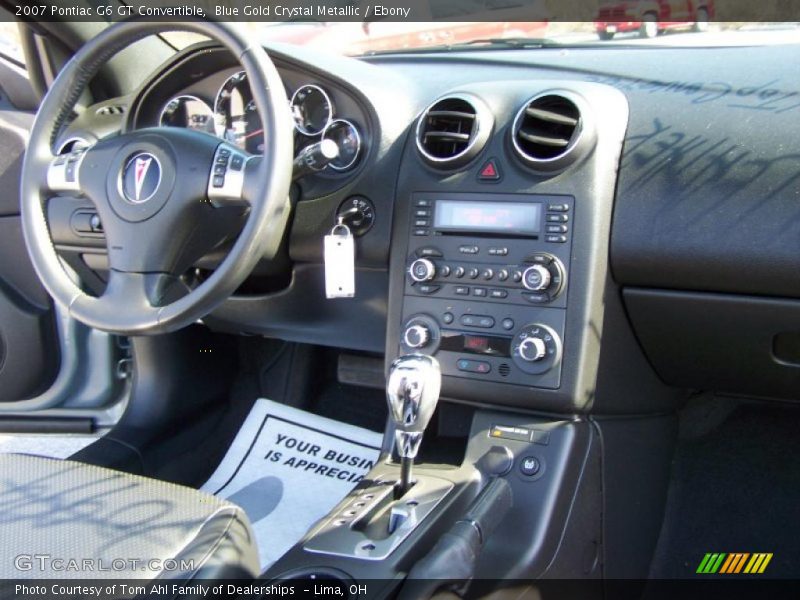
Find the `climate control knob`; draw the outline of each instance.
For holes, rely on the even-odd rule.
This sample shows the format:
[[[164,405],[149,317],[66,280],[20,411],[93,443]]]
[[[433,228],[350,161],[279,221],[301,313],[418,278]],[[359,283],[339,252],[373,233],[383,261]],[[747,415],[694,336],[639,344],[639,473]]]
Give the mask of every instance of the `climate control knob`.
[[[406,346],[413,349],[423,348],[430,341],[430,332],[428,328],[421,324],[412,324],[404,332],[403,340]]]
[[[535,362],[541,360],[546,356],[547,348],[544,340],[538,337],[526,337],[520,344],[517,351],[520,358],[527,362]]]
[[[409,267],[408,271],[411,279],[417,282],[424,282],[432,280],[436,274],[436,268],[434,263],[428,259],[424,258],[420,258],[413,261]]]
[[[525,288],[532,291],[540,291],[545,290],[551,285],[552,276],[549,270],[544,265],[536,264],[525,269],[522,276],[522,283]]]

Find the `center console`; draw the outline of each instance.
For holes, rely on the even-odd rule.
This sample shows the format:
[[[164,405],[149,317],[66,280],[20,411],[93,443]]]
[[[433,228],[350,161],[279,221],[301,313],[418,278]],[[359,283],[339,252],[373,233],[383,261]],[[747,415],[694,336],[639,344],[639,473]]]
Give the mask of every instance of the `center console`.
[[[408,253],[405,279],[400,346],[401,354],[420,352],[437,356],[445,376],[556,389],[560,384],[568,289],[571,237],[570,224],[575,211],[573,197],[564,195],[536,195],[457,193],[417,193],[412,196],[412,208],[408,226]]]

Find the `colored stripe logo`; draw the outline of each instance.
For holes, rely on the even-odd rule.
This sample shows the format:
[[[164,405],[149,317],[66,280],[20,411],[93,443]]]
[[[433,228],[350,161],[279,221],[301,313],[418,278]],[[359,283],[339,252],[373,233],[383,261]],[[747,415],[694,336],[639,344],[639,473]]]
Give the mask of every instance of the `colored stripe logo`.
[[[773,556],[773,553],[706,553],[700,564],[697,568],[696,573],[701,574],[762,574],[766,569]]]

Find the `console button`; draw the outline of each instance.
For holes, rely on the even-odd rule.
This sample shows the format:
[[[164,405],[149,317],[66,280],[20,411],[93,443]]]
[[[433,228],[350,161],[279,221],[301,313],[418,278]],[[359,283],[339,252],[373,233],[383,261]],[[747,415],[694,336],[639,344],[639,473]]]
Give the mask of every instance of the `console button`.
[[[527,292],[522,294],[523,298],[527,301],[532,304],[544,304],[550,302],[550,297],[548,293],[544,292]]]
[[[462,278],[465,274],[465,270],[463,267],[459,266],[454,271],[454,276],[458,278]]]
[[[503,329],[507,330],[511,330],[515,327],[515,322],[510,318],[507,318],[503,319],[502,324]]]
[[[494,256],[506,256],[508,253],[508,247],[490,247],[488,250],[488,254]]]
[[[459,371],[484,374],[491,372],[491,366],[488,362],[466,359],[459,359],[456,364]]]
[[[416,227],[428,227],[430,223],[429,224],[429,220],[425,219],[419,219],[415,220],[414,225]]]
[[[469,295],[470,293],[470,288],[467,286],[455,286],[454,289],[454,294],[459,295]]]
[[[443,277],[448,277],[451,273],[451,267],[448,265],[443,265],[440,267],[439,274]]]
[[[492,289],[490,292],[490,297],[496,299],[502,299],[507,298],[508,294],[507,290],[499,289]]]
[[[545,237],[545,241],[549,243],[563,243],[567,242],[567,237],[563,235],[548,235]]]
[[[532,456],[526,456],[520,461],[519,465],[519,469],[521,474],[527,477],[532,477],[536,475],[539,471],[541,467],[541,463],[536,457]]]
[[[501,269],[500,271],[499,269],[497,276],[499,281],[505,281],[509,278],[509,273],[507,269]]]
[[[415,210],[414,215],[415,217],[422,218],[426,218],[431,216],[431,212],[430,210],[422,209],[418,209],[420,210]]]
[[[540,264],[536,264],[526,269],[524,273],[522,282],[525,288],[532,291],[538,291],[545,290],[550,286],[552,277],[550,271],[544,266]]]
[[[415,229],[413,233],[414,236],[426,236],[429,234],[429,230],[425,229]]]
[[[441,287],[438,285],[423,284],[416,287],[417,291],[423,294],[432,294],[437,292]]]
[[[431,247],[424,247],[417,250],[416,254],[421,257],[443,257],[442,253],[438,249]]]
[[[546,221],[550,223],[566,223],[569,219],[568,215],[564,214],[546,214]]]
[[[426,258],[421,258],[413,261],[408,271],[412,279],[416,282],[423,282],[432,280],[436,274],[436,268],[433,262]]]
[[[443,322],[448,325],[453,323],[454,319],[454,315],[449,312],[447,312],[443,314],[442,319]]]
[[[549,224],[551,225],[547,225],[546,230],[547,233],[552,234],[566,233],[568,231],[568,227],[565,225],[553,224]]]
[[[518,270],[515,270],[513,274],[513,281],[516,282],[520,282],[522,279],[522,271]]]
[[[432,205],[432,201],[428,199],[420,199],[415,201],[415,206],[420,207],[429,207]]]
[[[472,295],[476,297],[486,297],[487,295],[487,289],[482,287],[474,287],[472,291]]]
[[[493,317],[481,315],[462,315],[459,322],[464,326],[470,327],[487,328],[494,327],[495,321]]]
[[[470,268],[467,273],[468,277],[471,279],[475,279],[477,278],[479,274],[479,270],[476,268]]]
[[[491,280],[492,279],[494,275],[494,271],[488,268],[483,270],[482,275],[483,279],[487,280]]]
[[[552,203],[548,205],[548,212],[567,212],[569,209],[569,205],[564,203]]]
[[[473,255],[479,253],[479,246],[475,245],[463,245],[459,247],[459,252],[463,254],[468,254]]]

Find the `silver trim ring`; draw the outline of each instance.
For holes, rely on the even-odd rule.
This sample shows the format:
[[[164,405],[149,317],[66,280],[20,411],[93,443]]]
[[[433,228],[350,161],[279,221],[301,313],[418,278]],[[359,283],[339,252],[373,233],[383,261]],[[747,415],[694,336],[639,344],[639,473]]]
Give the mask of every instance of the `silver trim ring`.
[[[415,140],[418,151],[422,154],[424,158],[432,163],[444,166],[458,161],[471,152],[474,146],[481,136],[481,130],[482,124],[480,116],[480,111],[473,98],[466,94],[450,94],[440,97],[434,101],[424,109],[418,118],[415,133]],[[431,109],[439,103],[450,99],[459,99],[469,104],[475,112],[475,128],[470,140],[464,150],[450,157],[444,158],[435,157],[425,150],[421,143],[420,136],[422,125]]]
[[[323,130],[321,136],[321,140],[324,140],[329,130],[334,124],[343,123],[350,127],[355,134],[357,142],[357,148],[356,153],[350,162],[343,166],[338,166],[334,164],[338,157],[329,163],[329,165],[333,170],[341,172],[349,170],[353,167],[360,157],[362,149],[362,137],[356,125],[351,120],[340,118],[330,120],[328,124]]]
[[[214,132],[216,132],[216,114],[213,107],[210,106],[207,102],[196,96],[191,94],[179,94],[172,97],[163,105],[159,115],[158,125],[164,127],[163,123],[164,115],[168,106],[175,101],[183,98],[199,102],[208,109],[211,119],[211,124]]]
[[[584,124],[584,120],[585,116],[581,106],[572,95],[567,92],[559,90],[550,90],[534,96],[525,101],[518,111],[513,123],[511,130],[511,137],[512,145],[519,156],[524,161],[532,165],[539,164],[548,164],[563,160],[569,154],[578,146],[585,129]],[[525,111],[534,101],[548,96],[559,96],[571,102],[578,110],[580,116],[576,127],[576,131],[569,143],[562,153],[554,157],[548,158],[536,158],[531,156],[522,150],[517,140],[517,134],[520,128],[519,123]]]
[[[315,137],[324,133],[326,129],[330,126],[334,119],[334,105],[328,93],[318,85],[309,83],[302,85],[295,90],[290,100],[290,107],[294,120],[294,128],[300,133],[308,137]],[[324,126],[318,131],[312,132],[301,127],[296,118],[295,113],[295,100],[298,93],[302,90],[308,88],[312,88],[320,92],[325,99],[329,107],[327,120]]]

